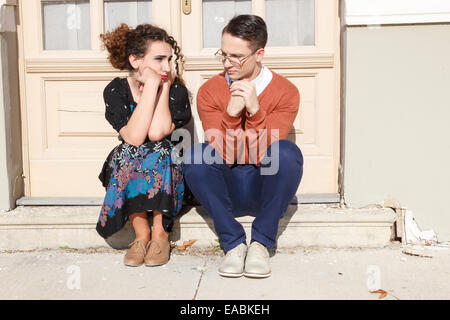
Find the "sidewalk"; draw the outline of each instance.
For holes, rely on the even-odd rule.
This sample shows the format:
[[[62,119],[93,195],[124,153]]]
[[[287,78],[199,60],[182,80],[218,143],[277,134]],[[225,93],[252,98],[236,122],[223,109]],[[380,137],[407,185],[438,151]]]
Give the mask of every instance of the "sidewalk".
[[[347,249],[313,248],[279,249],[271,259],[272,276],[266,279],[224,278],[216,273],[223,255],[222,251],[190,247],[183,251],[174,249],[168,264],[160,267],[127,267],[123,265],[124,250],[115,250],[107,248],[83,249],[36,250],[27,252],[0,251],[0,299],[180,299],[212,300],[247,299],[336,299],[379,300],[380,294],[368,292],[377,285],[388,294],[382,299],[450,299],[450,249],[433,251],[432,257],[413,256],[403,253],[400,243],[395,243],[383,248],[352,248]]]

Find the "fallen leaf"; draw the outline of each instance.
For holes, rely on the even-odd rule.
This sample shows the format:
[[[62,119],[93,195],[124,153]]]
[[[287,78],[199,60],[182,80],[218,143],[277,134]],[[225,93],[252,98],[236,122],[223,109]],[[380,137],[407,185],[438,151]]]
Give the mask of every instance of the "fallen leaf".
[[[381,295],[377,298],[379,299],[382,299],[386,297],[387,296],[387,292],[381,289],[379,289],[375,291],[370,291],[370,293],[377,293]]]
[[[197,240],[191,240],[187,241],[184,241],[182,245],[180,246],[175,246],[175,248],[181,251],[185,251],[187,247],[189,247],[193,245]]]

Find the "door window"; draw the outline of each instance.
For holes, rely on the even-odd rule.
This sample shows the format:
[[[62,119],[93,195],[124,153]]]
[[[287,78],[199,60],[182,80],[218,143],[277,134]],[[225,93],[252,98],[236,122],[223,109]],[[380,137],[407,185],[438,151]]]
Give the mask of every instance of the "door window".
[[[202,5],[203,23],[203,48],[215,48],[220,47],[221,35],[222,30],[234,15],[245,14],[252,14],[252,0],[227,0],[223,1],[213,0],[204,0]]]
[[[42,1],[44,50],[87,50],[91,49],[90,22],[90,5],[88,0],[81,0],[77,1]]]
[[[123,22],[127,24],[131,27],[135,27],[140,24],[152,22],[152,0],[104,0],[104,27],[105,31],[111,31],[121,23]]]

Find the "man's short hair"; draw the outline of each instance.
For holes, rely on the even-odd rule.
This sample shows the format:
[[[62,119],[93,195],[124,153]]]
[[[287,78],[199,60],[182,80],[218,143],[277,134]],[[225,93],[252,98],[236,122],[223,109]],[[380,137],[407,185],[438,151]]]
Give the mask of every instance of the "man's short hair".
[[[252,49],[257,50],[255,49],[264,48],[267,42],[268,37],[266,24],[262,18],[258,16],[254,15],[239,15],[232,18],[224,28],[221,34],[228,33],[235,37],[238,37],[242,39],[250,42]]]

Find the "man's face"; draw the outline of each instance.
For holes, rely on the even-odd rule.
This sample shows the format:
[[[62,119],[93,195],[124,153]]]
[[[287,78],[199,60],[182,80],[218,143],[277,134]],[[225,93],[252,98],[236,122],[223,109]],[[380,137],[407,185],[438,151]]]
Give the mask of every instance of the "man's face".
[[[241,59],[246,58],[240,64],[232,63],[228,59],[224,59],[223,63],[225,71],[232,80],[239,80],[249,78],[253,76],[257,67],[257,63],[261,61],[263,54],[260,54],[259,51],[264,51],[264,49],[260,49],[255,52],[250,46],[250,42],[237,37],[235,37],[228,33],[223,33],[221,41],[221,49],[224,55]]]

